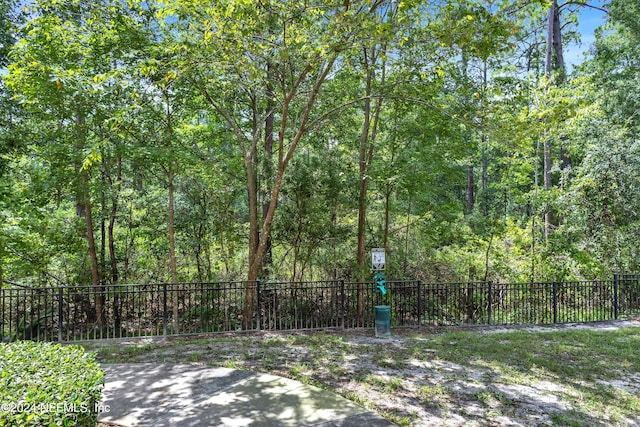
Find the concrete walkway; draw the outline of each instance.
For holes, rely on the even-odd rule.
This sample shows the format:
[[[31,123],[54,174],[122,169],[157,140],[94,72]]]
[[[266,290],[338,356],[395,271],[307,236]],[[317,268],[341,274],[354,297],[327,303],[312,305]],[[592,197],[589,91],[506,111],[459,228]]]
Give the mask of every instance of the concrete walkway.
[[[333,393],[292,380],[276,376],[245,371],[196,365],[115,364],[102,366],[105,372],[105,385],[102,404],[103,411],[98,420],[129,427],[138,426],[279,426],[381,426],[393,426],[390,422],[344,398]]]

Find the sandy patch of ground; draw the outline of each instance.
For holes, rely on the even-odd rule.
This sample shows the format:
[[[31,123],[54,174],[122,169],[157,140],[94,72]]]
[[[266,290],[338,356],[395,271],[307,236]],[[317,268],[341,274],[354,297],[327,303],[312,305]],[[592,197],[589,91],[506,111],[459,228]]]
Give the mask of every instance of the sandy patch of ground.
[[[544,372],[511,372],[507,367],[480,360],[461,364],[440,358],[436,352],[414,345],[422,340],[428,341],[439,329],[423,330],[394,330],[391,339],[375,338],[370,330],[329,331],[312,333],[262,333],[253,335],[219,336],[214,340],[198,339],[195,343],[182,339],[141,339],[119,342],[114,354],[118,361],[138,362],[181,363],[188,362],[264,371],[305,381],[337,392],[381,414],[400,425],[427,426],[537,426],[570,425],[577,419],[581,425],[610,426],[640,426],[640,412],[634,417],[611,414],[597,408],[593,412],[580,406],[584,395],[599,387],[608,392],[620,391],[622,397],[640,395],[640,373],[625,374],[613,379],[598,379],[591,383],[577,381],[564,382]],[[574,329],[615,330],[622,328],[637,328],[640,335],[640,320],[628,320],[587,324],[569,324],[553,326],[497,327],[474,328],[480,335],[520,331],[545,332]],[[93,344],[100,357],[108,359],[111,343]]]

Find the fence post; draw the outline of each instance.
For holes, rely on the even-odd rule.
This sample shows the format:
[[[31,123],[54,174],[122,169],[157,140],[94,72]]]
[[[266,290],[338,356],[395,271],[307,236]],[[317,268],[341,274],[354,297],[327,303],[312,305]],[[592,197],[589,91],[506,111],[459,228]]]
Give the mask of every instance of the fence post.
[[[417,300],[418,308],[417,312],[418,316],[418,325],[419,329],[421,327],[422,313],[422,308],[421,293],[422,283],[421,279],[418,279],[417,284]]]
[[[492,282],[490,279],[487,283],[488,289],[488,304],[487,309],[488,321],[488,325],[491,325],[492,321]]]
[[[341,300],[341,319],[342,329],[345,329],[345,283],[344,279],[340,279]]]
[[[553,298],[553,323],[556,324],[557,322],[557,282],[554,280],[552,284]]]
[[[619,275],[615,272],[613,276],[614,294],[614,299],[613,303],[614,307],[614,319],[618,321],[619,315]]]
[[[260,311],[261,313],[260,304],[260,281],[258,278],[256,281],[256,310],[257,330],[260,331],[261,329],[261,320]]]
[[[167,337],[167,324],[168,320],[167,299],[167,283],[162,283],[163,289],[163,336]]]
[[[63,332],[62,334],[63,326],[63,287],[58,287],[58,342],[62,342],[63,338]]]

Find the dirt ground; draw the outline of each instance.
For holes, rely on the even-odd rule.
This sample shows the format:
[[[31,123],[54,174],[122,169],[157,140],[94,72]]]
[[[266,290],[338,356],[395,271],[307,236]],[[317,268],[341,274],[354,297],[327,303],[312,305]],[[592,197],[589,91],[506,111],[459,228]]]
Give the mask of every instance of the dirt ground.
[[[99,360],[125,362],[196,363],[268,372],[296,379],[335,391],[381,414],[398,425],[427,426],[550,426],[557,425],[640,426],[640,412],[611,410],[596,407],[589,396],[600,390],[604,393],[620,393],[620,400],[628,399],[635,406],[638,401],[628,396],[640,396],[640,372],[603,379],[566,381],[543,371],[522,372],[507,365],[480,359],[458,363],[439,357],[434,350],[419,345],[421,340],[429,340],[438,330],[418,334],[412,329],[394,330],[391,338],[375,338],[370,330],[301,333],[263,333],[252,335],[227,335],[208,338],[124,341],[117,344],[89,344],[89,350],[97,351]],[[480,335],[524,331],[547,332],[586,329],[602,331],[636,327],[640,336],[640,320],[628,320],[593,324],[573,324],[550,327],[496,327],[472,329]]]

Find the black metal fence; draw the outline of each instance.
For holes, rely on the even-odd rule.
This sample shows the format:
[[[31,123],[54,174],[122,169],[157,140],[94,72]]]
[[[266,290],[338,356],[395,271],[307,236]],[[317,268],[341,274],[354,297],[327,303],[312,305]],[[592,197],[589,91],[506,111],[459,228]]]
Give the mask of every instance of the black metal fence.
[[[465,283],[424,283],[420,281],[393,281],[387,283],[389,293],[383,297],[375,291],[372,283],[352,283],[341,281],[307,282],[241,282],[119,285],[92,287],[54,287],[36,288],[21,286],[0,289],[0,338],[4,341],[27,339],[49,341],[67,341],[112,338],[266,330],[297,330],[331,328],[360,328],[373,327],[375,323],[374,309],[375,305],[390,305],[391,326],[440,326],[470,324],[510,325],[515,324],[542,324],[602,321],[640,315],[640,275],[616,275],[610,280],[508,284],[487,282]]]

